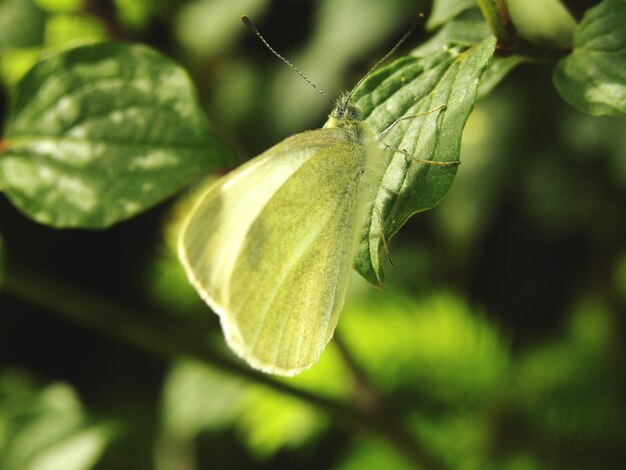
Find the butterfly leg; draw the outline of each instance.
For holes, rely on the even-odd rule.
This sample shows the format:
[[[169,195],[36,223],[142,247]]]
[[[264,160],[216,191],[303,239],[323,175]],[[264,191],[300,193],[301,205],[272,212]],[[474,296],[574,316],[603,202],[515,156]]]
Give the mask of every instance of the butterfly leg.
[[[446,108],[446,104],[442,104],[428,111],[414,115],[401,117],[395,120],[385,129],[376,136],[376,140],[380,140],[383,137],[392,129],[399,123],[406,120],[420,118],[418,117],[423,117]]]
[[[387,239],[384,228],[382,217],[379,210],[374,201],[373,207],[379,221],[381,230],[381,238],[385,253],[388,259],[391,266],[395,265],[394,264],[393,258],[392,258]]]
[[[420,164],[429,164],[431,165],[449,167],[459,165],[462,163],[459,160],[447,162],[436,161],[421,159],[416,158],[409,154],[406,150],[394,147],[383,143],[384,148],[392,151],[396,153],[401,153],[407,158]]]

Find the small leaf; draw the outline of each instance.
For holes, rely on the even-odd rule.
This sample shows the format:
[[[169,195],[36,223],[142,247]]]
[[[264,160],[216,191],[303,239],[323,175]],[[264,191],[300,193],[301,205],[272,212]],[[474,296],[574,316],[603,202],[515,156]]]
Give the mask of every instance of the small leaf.
[[[0,49],[11,47],[31,47],[40,45],[43,38],[44,17],[41,11],[33,4],[31,0],[2,0],[0,3]]]
[[[49,48],[61,48],[71,43],[72,45],[91,43],[104,40],[107,38],[106,25],[100,20],[94,16],[82,14],[57,14],[51,16],[47,19],[44,41],[45,46]]]
[[[41,48],[4,48],[0,54],[0,79],[8,89],[12,91],[21,78],[26,74],[31,67],[37,63],[41,53]],[[0,186],[0,191],[3,189]]]
[[[480,403],[504,382],[510,362],[509,347],[496,326],[492,325],[482,314],[478,314],[462,298],[447,292],[434,293],[418,301],[390,292],[379,294],[373,291],[369,297],[359,302],[352,302],[343,314],[338,331],[351,354],[357,357],[375,386],[384,393],[405,389],[426,393],[442,402],[453,403],[456,407],[460,404]]]
[[[184,361],[176,364],[167,378],[162,404],[162,445],[166,448],[173,443],[188,442],[190,446],[199,433],[229,427],[236,429],[250,452],[257,456],[267,458],[283,449],[297,447],[313,440],[328,427],[327,417],[312,405],[294,397],[228,375],[196,362]],[[337,352],[331,348],[318,365],[294,379],[283,379],[291,385],[323,395],[347,398],[352,388],[349,373],[345,370]],[[211,394],[211,400],[207,400],[207,393]]]
[[[64,384],[54,383],[40,386],[24,374],[16,371],[5,371],[0,376],[0,469],[54,469],[81,470],[93,467],[111,440],[116,431],[110,424],[93,422],[87,417],[73,389]]]
[[[83,8],[83,0],[34,0],[38,7],[45,11],[52,13],[75,13],[79,11]]]
[[[444,162],[459,162],[461,135],[466,121],[473,107],[480,78],[491,61],[495,46],[495,39],[489,36],[478,45],[464,50],[452,49],[420,58],[406,57],[371,75],[353,95],[363,113],[365,122],[377,133],[387,129],[397,118],[425,114],[419,117],[402,121],[393,127],[382,140],[384,144],[407,151],[417,159]],[[444,196],[453,181],[458,165],[442,166],[421,163],[410,159],[400,152],[386,151],[388,165],[375,198],[376,210],[369,214],[355,261],[355,269],[372,285],[383,286],[383,275],[381,261],[381,221],[384,225],[384,235],[388,239],[398,231],[411,215],[434,207]]]
[[[514,69],[519,65],[523,63],[527,60],[524,56],[518,55],[511,55],[504,57],[494,57],[493,61],[485,71],[481,79],[477,95],[477,102],[485,97]]]
[[[217,371],[194,361],[179,361],[174,364],[169,373],[164,385],[161,407],[163,434],[176,439],[194,439],[200,431],[216,429],[230,425],[237,417],[237,406],[242,397],[246,393],[249,386],[242,380]],[[207,392],[211,395],[207,401]]]
[[[412,51],[411,55],[422,57],[430,54],[442,52],[447,48],[451,46],[471,46],[479,43],[487,37],[491,35],[491,31],[484,19],[483,15],[478,8],[473,8],[464,12],[453,20],[448,22],[441,28],[437,32],[433,37]]]
[[[194,88],[186,72],[167,58],[144,46],[113,43],[102,43],[75,48],[41,61],[18,83],[16,97],[5,138],[8,148],[0,157],[0,179],[12,202],[35,220],[52,226],[102,228],[136,215],[171,195],[201,171],[227,163],[230,151],[211,134],[206,118],[198,104]]]
[[[462,46],[466,47],[476,45],[492,34],[482,14],[478,8],[473,8],[465,11],[455,18],[444,25],[431,39],[412,51],[411,55],[422,57],[434,53],[443,51],[451,47]],[[495,57],[482,76],[477,99],[481,99],[487,95],[516,67],[527,60],[523,56],[517,55],[502,57]]]
[[[569,104],[583,111],[596,115],[605,115],[622,116],[626,115],[626,27],[626,0],[604,0],[601,4],[587,11],[575,33],[573,52],[558,63],[553,75],[554,84],[561,95]]]
[[[434,29],[450,20],[464,11],[475,6],[476,6],[476,0],[434,0],[432,11],[427,24],[427,29]]]
[[[401,454],[387,442],[379,438],[368,435],[358,437],[354,441],[340,461],[334,468],[334,470],[360,470],[365,469],[408,470],[414,468],[411,462],[407,462]]]
[[[157,6],[155,0],[147,0],[140,2],[132,0],[114,0],[117,16],[121,24],[132,30],[140,30],[146,27]]]

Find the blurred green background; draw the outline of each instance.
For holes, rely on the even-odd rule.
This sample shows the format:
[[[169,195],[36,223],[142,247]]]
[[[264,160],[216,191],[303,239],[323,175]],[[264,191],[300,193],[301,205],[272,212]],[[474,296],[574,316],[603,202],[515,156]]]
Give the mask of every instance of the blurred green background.
[[[389,244],[396,265],[386,268],[386,292],[378,292],[356,278],[338,328],[339,346],[332,341],[318,365],[288,383],[322,396],[367,404],[373,390],[429,454],[449,468],[546,469],[622,469],[626,462],[626,130],[623,120],[589,116],[563,103],[551,83],[551,65],[522,65],[476,106],[464,133],[461,168],[450,192],[438,208],[413,218]],[[322,407],[190,360],[163,358],[74,324],[0,291],[0,468],[204,469],[209,468],[412,468],[411,462],[371,428],[341,419]],[[430,1],[388,0],[144,0],[0,0],[0,122],[4,123],[15,81],[40,57],[88,41],[112,39],[145,43],[167,54],[190,71],[212,125],[244,161],[295,132],[320,126],[330,105],[294,73],[270,55],[239,20],[244,13],[253,18],[270,43],[330,94],[349,88],[404,33],[415,13],[431,11]],[[218,349],[225,349],[217,320],[188,284],[172,250],[177,214],[186,204],[172,201],[105,231],[54,230],[27,220],[2,195],[0,205],[0,260],[54,278],[155,317],[190,325]],[[518,16],[517,27],[538,41],[567,42],[572,20],[554,6]],[[429,36],[423,27],[405,45],[408,52]]]

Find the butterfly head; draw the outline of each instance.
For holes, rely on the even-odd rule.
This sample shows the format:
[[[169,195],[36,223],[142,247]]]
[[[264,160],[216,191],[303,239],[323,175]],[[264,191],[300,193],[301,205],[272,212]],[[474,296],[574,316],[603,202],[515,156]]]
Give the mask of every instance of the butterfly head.
[[[329,119],[324,127],[345,127],[352,126],[359,123],[362,119],[362,113],[352,100],[350,94],[346,93],[339,98],[335,107],[329,116]]]

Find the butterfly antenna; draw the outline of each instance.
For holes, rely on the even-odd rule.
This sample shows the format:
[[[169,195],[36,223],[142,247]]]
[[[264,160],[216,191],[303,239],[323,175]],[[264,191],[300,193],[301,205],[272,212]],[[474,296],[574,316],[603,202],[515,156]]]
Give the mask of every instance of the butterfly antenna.
[[[293,64],[274,49],[270,45],[264,38],[260,33],[256,27],[252,22],[248,16],[242,15],[241,19],[246,26],[255,34],[268,49],[271,53],[286,64],[293,70],[297,73],[310,85],[320,94],[327,100],[335,106],[337,106],[336,102],[333,100],[316,85],[309,79]]]
[[[369,70],[358,82],[353,88],[348,95],[349,100],[353,94],[358,87],[384,62],[393,54],[397,51],[397,50],[408,38],[423,21],[424,15],[423,13],[419,13],[407,31],[389,51],[369,69]]]

